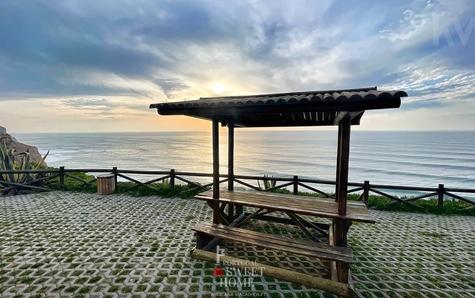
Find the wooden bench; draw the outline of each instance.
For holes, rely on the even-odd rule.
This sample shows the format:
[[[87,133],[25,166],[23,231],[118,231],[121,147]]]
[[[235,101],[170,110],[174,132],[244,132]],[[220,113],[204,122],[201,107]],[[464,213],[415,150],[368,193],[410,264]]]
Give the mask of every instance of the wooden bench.
[[[216,224],[200,224],[192,228],[198,233],[199,238],[201,233],[208,236],[217,237],[226,240],[257,246],[263,248],[273,249],[291,253],[333,261],[348,263],[352,263],[352,250],[347,247],[338,247],[325,244],[302,240],[290,239],[270,234],[262,233],[245,229]],[[198,243],[198,248],[201,248]]]

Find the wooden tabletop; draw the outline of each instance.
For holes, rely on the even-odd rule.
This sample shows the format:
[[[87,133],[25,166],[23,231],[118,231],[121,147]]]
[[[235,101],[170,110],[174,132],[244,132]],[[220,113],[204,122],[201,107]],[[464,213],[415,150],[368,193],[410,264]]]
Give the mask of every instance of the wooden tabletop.
[[[338,204],[332,199],[315,197],[301,196],[289,194],[279,194],[266,192],[246,191],[231,191],[221,190],[219,201],[229,203],[235,203],[240,205],[279,211],[290,211],[299,214],[331,218],[337,218],[372,223],[376,221],[368,214],[368,210],[366,206],[363,202],[353,201],[348,201],[347,206],[347,214],[343,216],[338,214]],[[213,201],[213,196],[212,191],[206,191],[195,196],[196,199],[207,201]]]

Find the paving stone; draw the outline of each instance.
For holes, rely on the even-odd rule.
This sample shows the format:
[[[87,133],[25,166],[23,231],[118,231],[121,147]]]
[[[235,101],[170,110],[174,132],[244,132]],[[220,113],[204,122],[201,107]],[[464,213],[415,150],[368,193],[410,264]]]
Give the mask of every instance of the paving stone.
[[[197,223],[211,221],[211,211],[202,201],[145,197],[138,198],[125,195],[99,196],[95,194],[60,192],[43,193],[0,198],[0,297],[222,297],[253,293],[255,297],[334,297],[323,292],[271,278],[256,276],[248,287],[223,287],[219,279],[212,276],[214,264],[191,259],[189,253],[196,243],[190,227]],[[378,220],[377,224],[355,224],[350,228],[349,241],[355,253],[355,263],[351,266],[357,293],[364,297],[475,297],[475,219],[471,217],[370,211]],[[246,247],[240,244],[223,243],[227,254],[316,275],[328,274],[326,267],[319,261],[265,249]],[[296,238],[305,237],[296,229],[277,224],[251,223],[250,228]]]

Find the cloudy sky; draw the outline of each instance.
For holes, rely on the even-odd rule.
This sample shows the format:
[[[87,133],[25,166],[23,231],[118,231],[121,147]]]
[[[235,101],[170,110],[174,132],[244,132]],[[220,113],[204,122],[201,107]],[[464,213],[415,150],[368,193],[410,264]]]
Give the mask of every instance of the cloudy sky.
[[[377,86],[381,89],[405,89],[410,95],[399,110],[371,111],[363,119],[361,129],[433,130],[450,129],[475,129],[475,6],[473,0],[321,1],[215,1],[97,0],[31,1],[1,0],[0,5],[0,124],[15,132],[145,131],[207,129],[210,123],[175,117],[158,117],[154,111],[147,109],[150,103],[171,101],[212,95],[243,94]]]

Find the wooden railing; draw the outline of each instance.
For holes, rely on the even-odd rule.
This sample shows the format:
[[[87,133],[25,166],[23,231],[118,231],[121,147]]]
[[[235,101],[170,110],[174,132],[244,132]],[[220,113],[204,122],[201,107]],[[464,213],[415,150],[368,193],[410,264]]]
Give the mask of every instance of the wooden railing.
[[[74,173],[83,173],[94,174],[113,173],[116,181],[120,178],[135,184],[135,187],[141,186],[154,189],[151,184],[167,180],[171,187],[178,183],[194,186],[190,191],[204,189],[211,187],[213,183],[202,184],[192,181],[193,177],[212,178],[212,173],[188,172],[180,172],[173,169],[166,171],[128,170],[121,170],[116,167],[97,169],[68,169],[62,167],[55,169],[12,171],[0,171],[1,176],[8,174],[35,174],[35,178],[27,182],[19,183],[0,180],[0,194],[7,194],[13,189],[21,190],[44,191],[53,190],[47,186],[53,180],[58,181],[60,188],[64,187],[66,177],[77,181],[83,185],[93,184],[97,178],[88,180],[72,175]],[[446,198],[458,200],[475,206],[475,200],[463,196],[463,194],[475,194],[475,189],[459,188],[449,188],[441,184],[434,188],[426,187],[372,184],[368,180],[361,183],[350,182],[348,193],[359,193],[359,199],[367,204],[371,193],[388,198],[395,204],[407,204],[419,208],[423,208],[413,203],[414,201],[437,196],[438,207],[443,207]],[[309,191],[333,199],[334,195],[319,188],[315,185],[335,185],[335,181],[319,179],[300,178],[299,176],[287,177],[276,177],[241,175],[234,175],[234,182],[248,188],[258,191],[274,191],[280,189],[291,189],[292,193],[297,194],[302,191]],[[273,182],[274,186],[267,188],[263,188],[250,181],[259,182],[267,179]],[[387,192],[389,191],[399,191],[410,192],[418,195],[401,197]],[[132,175],[157,176],[145,182],[129,176]],[[219,183],[224,183],[228,181],[227,175],[221,174]]]

